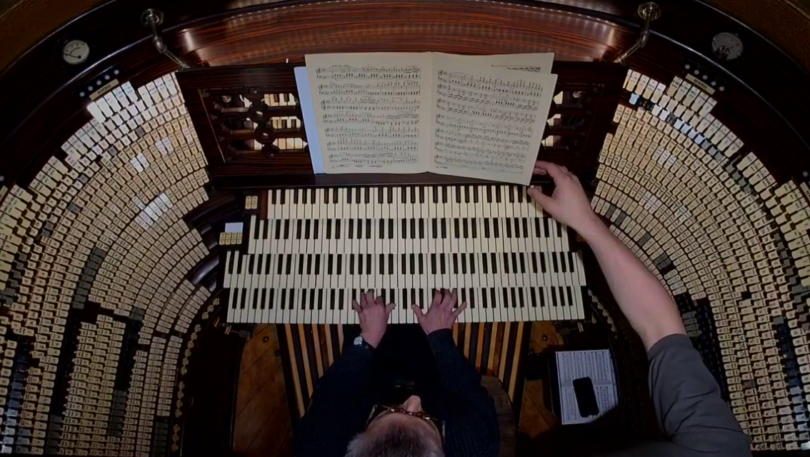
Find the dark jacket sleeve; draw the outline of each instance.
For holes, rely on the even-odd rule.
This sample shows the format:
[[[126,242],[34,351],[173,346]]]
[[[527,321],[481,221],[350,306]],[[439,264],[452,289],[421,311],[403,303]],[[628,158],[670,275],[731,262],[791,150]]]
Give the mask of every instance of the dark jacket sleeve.
[[[729,407],[722,399],[719,386],[686,335],[671,335],[662,339],[651,348],[648,355],[650,363],[649,382],[658,421],[667,438],[665,442],[652,443],[618,454],[622,456],[661,456],[742,457],[751,455],[749,438],[744,434]]]
[[[311,400],[309,409],[298,424],[294,438],[294,454],[298,457],[345,457],[347,446],[353,437],[364,429],[365,423],[372,406],[369,396],[363,394],[370,380],[372,353],[364,348],[349,345],[342,355],[320,380]]]
[[[454,344],[451,330],[439,330],[428,335],[428,339],[436,360],[442,387],[442,393],[447,404],[448,416],[446,423],[445,451],[447,457],[457,457],[462,455],[466,457],[494,457],[498,455],[500,439],[499,428],[493,399],[481,385],[481,378],[470,363],[463,357]]]

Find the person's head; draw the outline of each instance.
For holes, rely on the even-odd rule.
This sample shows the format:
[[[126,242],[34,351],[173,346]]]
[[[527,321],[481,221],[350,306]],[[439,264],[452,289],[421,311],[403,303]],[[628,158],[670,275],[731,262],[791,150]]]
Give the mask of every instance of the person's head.
[[[442,432],[434,422],[420,417],[422,413],[421,399],[417,396],[411,396],[398,408],[418,415],[411,415],[401,412],[385,410],[371,420],[364,432],[359,434],[350,442],[346,457],[444,457],[442,445]]]

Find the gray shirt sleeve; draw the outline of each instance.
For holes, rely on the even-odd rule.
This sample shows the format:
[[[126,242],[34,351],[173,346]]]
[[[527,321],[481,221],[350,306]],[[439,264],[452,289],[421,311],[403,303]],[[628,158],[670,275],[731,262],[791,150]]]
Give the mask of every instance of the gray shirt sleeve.
[[[647,444],[615,455],[625,457],[646,455],[684,457],[688,456],[737,457],[751,455],[749,438],[744,434],[729,407],[722,399],[719,386],[703,363],[699,353],[693,347],[688,337],[681,335],[671,335],[662,339],[652,347],[648,354],[650,364],[649,375],[650,389],[658,421],[666,437],[666,441]]]

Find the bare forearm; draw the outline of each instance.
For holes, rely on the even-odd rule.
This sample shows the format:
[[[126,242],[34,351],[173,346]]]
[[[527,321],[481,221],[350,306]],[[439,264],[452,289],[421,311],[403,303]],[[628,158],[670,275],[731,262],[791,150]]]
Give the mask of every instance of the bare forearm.
[[[595,221],[581,234],[586,240],[595,254],[615,299],[632,326],[640,336],[645,346],[648,350],[663,337],[673,334],[685,334],[685,330],[676,306],[666,290],[640,260],[617,238],[609,230],[601,221]]]

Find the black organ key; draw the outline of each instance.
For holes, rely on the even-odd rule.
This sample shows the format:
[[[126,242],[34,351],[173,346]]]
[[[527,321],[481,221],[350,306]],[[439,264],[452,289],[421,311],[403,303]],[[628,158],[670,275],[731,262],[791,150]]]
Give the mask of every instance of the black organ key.
[[[400,273],[403,274],[407,274],[408,269],[407,266],[407,259],[406,254],[402,253],[404,254],[400,254],[401,260],[401,266]]]
[[[369,204],[370,202],[370,188],[367,187],[363,190],[365,190],[364,195],[365,193],[365,204]]]
[[[500,238],[500,224],[498,219],[493,217],[492,221],[493,233],[495,239]]]
[[[475,262],[475,258],[474,255],[475,254],[469,253],[469,257],[470,273],[472,274],[476,274]]]
[[[380,274],[385,274],[385,255],[383,254],[379,254],[379,264]]]
[[[474,218],[470,220],[472,237],[473,239],[477,239],[478,238],[477,233],[477,219]]]
[[[458,306],[460,306],[467,301],[467,297],[466,290],[465,288],[461,288],[460,293],[460,300],[458,304]]]
[[[410,190],[410,203],[415,204],[417,203],[416,189],[415,187],[411,187]]]
[[[357,221],[357,239],[363,239],[363,221],[359,219]]]
[[[362,274],[363,272],[363,267],[364,257],[362,254],[358,254],[358,274]]]
[[[562,225],[557,221],[555,221],[557,229],[557,236],[558,238],[562,238],[563,230]]]
[[[331,288],[330,293],[329,302],[329,306],[330,310],[334,310],[335,309],[336,295],[336,290]]]
[[[455,186],[455,202],[460,204],[461,202],[461,189],[457,186]]]
[[[416,223],[415,219],[410,219],[410,230],[411,228],[410,237],[411,239],[415,239],[416,237]]]
[[[492,186],[487,186],[486,189],[486,202],[488,203],[492,203]]]
[[[542,307],[546,307],[545,296],[544,292],[542,287],[539,287],[538,290],[538,294],[540,301],[541,308]]]
[[[497,308],[497,291],[494,287],[490,289],[490,305],[492,309]]]
[[[432,220],[431,218],[432,232],[432,238],[437,240],[438,236],[438,219],[434,218]]]
[[[403,309],[407,309],[408,298],[407,289],[403,288],[402,291],[402,299]]]
[[[340,239],[341,237],[341,219],[337,219],[335,222],[335,239]]]
[[[526,272],[525,256],[523,252],[522,252],[518,254],[518,255],[520,263],[520,272],[525,274],[527,271]]]
[[[445,254],[439,254],[440,264],[440,270],[441,274],[446,274],[446,265]]]
[[[285,256],[284,254],[280,254],[279,256],[278,254],[277,271],[277,275],[281,275],[283,273],[284,269],[284,260]]]
[[[277,190],[275,189],[271,189],[270,192],[270,196],[272,206],[277,204]]]
[[[488,269],[487,254],[482,254],[482,270],[483,274],[488,274]]]
[[[432,201],[435,205],[436,204],[439,202],[439,193],[438,189],[434,189],[434,191],[432,194]]]
[[[567,273],[567,264],[564,253],[559,253],[559,258],[560,268],[563,273]]]
[[[454,231],[454,238],[459,239],[460,237],[460,223],[459,219],[453,219]]]
[[[311,227],[311,220],[307,219],[305,222],[304,233],[304,239],[310,239]]]
[[[556,291],[556,287],[551,287],[552,305],[555,307],[559,306],[558,305]]]
[[[519,238],[523,237],[521,234],[520,222],[520,218],[514,218],[513,220],[514,226],[515,238]]]
[[[304,254],[299,254],[298,271],[299,276],[304,274],[304,270],[305,256]]]
[[[447,239],[447,223],[446,219],[441,219],[441,238],[443,239]]]
[[[293,254],[287,254],[286,275],[290,275],[292,272]]]
[[[338,193],[337,189],[333,189],[333,196],[332,194],[333,200],[333,204],[338,204],[339,202],[339,191]]]
[[[279,219],[280,220],[276,220],[275,231],[275,239],[278,240],[280,239],[281,231],[281,225],[282,221]]]
[[[473,203],[479,203],[479,190],[478,186],[474,186],[473,189]]]
[[[327,272],[328,276],[333,274],[333,269],[334,255],[332,254],[328,254],[327,261]]]
[[[371,239],[371,231],[372,233],[371,227],[371,223],[372,223],[371,219],[366,219],[366,239]]]
[[[576,273],[575,268],[574,253],[572,252],[568,252],[567,254],[569,262],[569,271],[573,273]]]
[[[408,238],[407,233],[407,220],[402,218],[401,223],[401,231],[399,235],[401,239],[406,239]]]
[[[286,204],[286,193],[288,193],[284,190],[279,190],[280,202],[281,206],[282,205]]]
[[[295,309],[295,289],[290,289],[289,292],[289,298],[288,309],[292,309],[291,310]]]
[[[343,270],[342,269],[343,260],[343,256],[342,254],[338,254],[337,257],[337,268],[336,266],[337,274],[338,276],[342,274]]]
[[[482,289],[481,298],[481,304],[484,310],[488,308],[488,300],[487,289]]]
[[[484,231],[484,235],[486,239],[490,239],[490,231],[489,218],[484,218],[483,221]]]
[[[316,240],[319,239],[319,235],[320,229],[319,224],[320,220],[314,220],[314,237],[312,237]]]
[[[389,239],[393,239],[394,229],[394,219],[389,219],[388,222],[388,237]]]
[[[287,289],[281,289],[281,294],[280,301],[281,309],[283,310],[287,309],[287,300],[286,302],[287,296]]]
[[[366,254],[366,272],[367,276],[372,274],[372,255],[370,254]]]
[[[442,203],[448,203],[448,193],[447,186],[445,186],[441,188],[442,198]]]
[[[558,264],[557,257],[555,252],[552,252],[551,254],[553,270],[555,273],[559,272],[558,268]]]
[[[322,310],[323,308],[323,289],[319,289],[317,293],[317,308],[318,310]]]
[[[437,274],[437,266],[436,255],[435,253],[431,253],[431,274]]]
[[[351,275],[355,274],[354,271],[354,255],[352,254],[348,254],[349,258],[349,274]]]
[[[290,220],[284,220],[284,234],[283,238],[286,239],[290,239],[289,230],[290,232]]]
[[[468,240],[469,236],[468,220],[467,218],[463,218],[462,222],[463,234],[463,238]]]
[[[388,270],[390,275],[394,275],[394,254],[388,254]],[[392,300],[393,298],[393,292],[392,294]]]
[[[311,189],[310,190],[310,203],[312,204],[316,204],[317,202],[317,189],[313,188]]]
[[[275,295],[275,289],[271,289],[273,288],[269,289],[269,299],[268,301],[269,305],[269,309],[274,309]]]
[[[569,306],[573,306],[573,300],[571,287],[565,287]]]
[[[386,238],[385,235],[385,220],[381,219],[379,221],[379,234],[378,236],[381,240]]]
[[[508,253],[503,253],[503,261],[504,273],[509,274],[510,274],[509,263],[509,257]]]
[[[517,254],[513,252],[512,254],[511,252],[512,266],[512,273],[514,274],[519,273],[518,269]]]
[[[326,238],[329,239],[327,240],[332,239],[332,221],[331,219],[327,219],[326,222]]]
[[[528,218],[522,218],[523,238],[529,238]]]
[[[514,187],[512,186],[508,186],[509,202],[509,203],[513,203],[515,202]]]
[[[540,238],[542,237],[541,233],[540,224],[540,218],[536,218],[538,217],[534,218],[535,236],[536,238]]]
[[[490,257],[491,262],[490,265],[493,274],[498,274],[497,262],[497,258],[496,253],[491,253],[491,259]]]
[[[524,190],[522,189],[516,189],[517,199],[518,203],[523,203],[524,199]]]
[[[453,253],[452,255],[453,263],[453,273],[458,275],[459,271],[458,255],[457,253]]]
[[[293,204],[297,205],[299,201],[298,193],[298,189],[294,189],[293,192]]]
[[[543,227],[545,236],[547,236],[550,234],[549,221],[548,217],[544,215],[543,220]]]
[[[388,205],[393,204],[393,188],[386,188],[387,198],[387,203],[390,204]]]
[[[409,257],[410,261],[410,274],[412,275],[416,274],[415,269],[415,255],[414,253],[410,253]]]
[[[311,275],[312,274],[313,264],[312,254],[307,254],[307,275]]]
[[[302,204],[306,205],[308,202],[308,193],[307,189],[303,189],[301,190]]]
[[[512,225],[509,219],[507,218],[508,219],[503,219],[505,223],[506,233],[506,238],[512,238]]]
[[[545,253],[541,252],[542,253],[539,253],[540,258],[541,270],[542,273],[546,273],[547,271],[546,263],[545,258]]]
[[[502,201],[502,195],[501,188],[500,186],[496,186],[495,189],[495,199],[496,203],[501,203]]]
[[[303,221],[299,219],[299,220],[296,221],[296,238],[294,239],[302,239],[303,233],[302,229]]]
[[[339,292],[339,297],[338,306],[340,310],[344,309],[345,303],[345,294],[343,289],[340,289]]]
[[[464,186],[464,202],[466,203],[470,203],[470,187],[468,186]]]
[[[265,270],[264,274],[268,276],[271,272],[271,262],[272,256],[270,253],[267,257],[265,264]]]
[[[530,292],[531,305],[533,308],[537,308],[537,300],[536,293],[537,289],[531,287]]]
[[[421,252],[418,256],[418,273],[421,274],[419,275],[424,274],[424,254],[421,254]]]
[[[315,274],[317,275],[321,274],[320,273],[321,255],[320,254],[316,254],[315,257]]]
[[[423,186],[421,187],[419,187],[419,203],[425,203],[425,190]]]
[[[346,191],[347,203],[351,204],[354,203],[353,200],[352,196],[353,190],[352,188],[347,188]]]
[[[509,308],[509,297],[508,288],[502,288],[502,300],[504,308]]]
[[[419,239],[425,239],[425,221],[423,218],[419,218]]]
[[[463,274],[467,274],[467,265],[466,256],[462,253],[461,255],[460,253],[461,261],[461,273]]]
[[[348,239],[353,239],[354,237],[354,221],[353,219],[349,219],[348,222]]]
[[[400,203],[405,204],[407,203],[407,188],[402,188],[400,193],[401,197]]]
[[[538,254],[535,252],[531,252],[530,255],[532,266],[532,272],[536,274],[538,273],[538,264],[536,256]]]
[[[525,306],[524,288],[518,288],[517,295],[518,295],[519,305],[520,308],[524,308]]]

